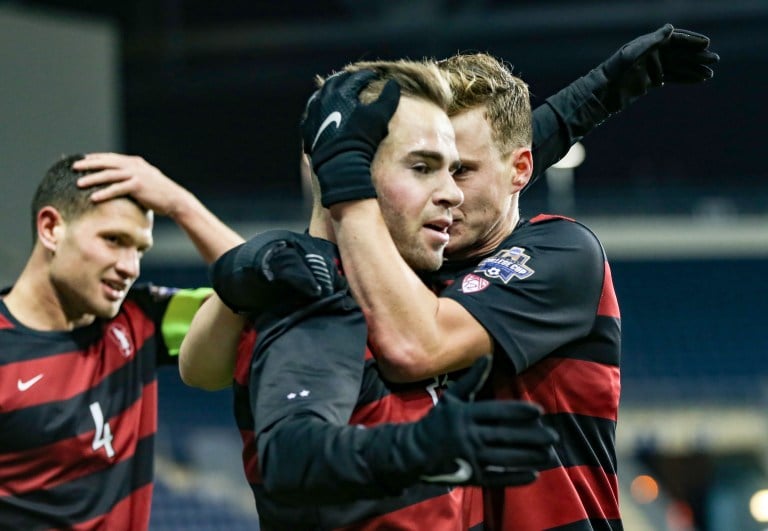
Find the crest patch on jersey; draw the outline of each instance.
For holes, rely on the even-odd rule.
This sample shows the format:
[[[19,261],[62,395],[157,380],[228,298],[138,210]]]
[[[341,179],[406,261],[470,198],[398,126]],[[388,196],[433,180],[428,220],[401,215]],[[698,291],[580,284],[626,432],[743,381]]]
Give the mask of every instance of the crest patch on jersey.
[[[109,327],[108,335],[118,347],[123,356],[127,358],[133,354],[134,348],[127,329],[123,325],[116,323],[112,323]]]
[[[482,291],[490,285],[490,282],[485,279],[471,273],[466,275],[462,281],[462,286],[461,291],[464,293],[472,293]]]
[[[536,272],[525,264],[531,258],[526,254],[524,248],[516,247],[512,247],[514,248],[501,250],[493,256],[485,259],[479,263],[475,271],[481,273],[487,277],[492,278],[498,278],[506,284],[514,278],[526,279]]]

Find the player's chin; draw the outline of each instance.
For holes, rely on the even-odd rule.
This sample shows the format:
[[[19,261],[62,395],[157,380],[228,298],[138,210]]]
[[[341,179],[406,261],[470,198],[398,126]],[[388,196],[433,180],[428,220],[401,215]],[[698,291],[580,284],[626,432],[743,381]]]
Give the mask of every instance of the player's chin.
[[[435,271],[441,267],[443,260],[443,246],[437,247],[422,244],[410,246],[407,250],[401,249],[401,254],[411,269],[420,272],[424,272]]]
[[[444,254],[445,244],[437,246],[434,245],[423,253],[422,259],[422,263],[419,269],[423,271],[435,271],[442,266],[444,259]]]
[[[115,317],[118,313],[120,309],[122,303],[124,299],[121,298],[119,301],[108,301],[94,306],[91,313],[93,313],[96,317],[104,319],[110,319]]]

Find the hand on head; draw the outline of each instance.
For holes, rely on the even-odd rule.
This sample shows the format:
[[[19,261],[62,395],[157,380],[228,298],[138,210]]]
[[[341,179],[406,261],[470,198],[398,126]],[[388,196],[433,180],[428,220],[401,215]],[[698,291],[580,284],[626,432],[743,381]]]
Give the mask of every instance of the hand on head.
[[[113,153],[91,153],[73,164],[73,170],[92,172],[78,179],[78,186],[82,188],[101,185],[108,185],[92,193],[92,201],[100,202],[122,196],[129,195],[146,208],[152,210],[161,215],[172,216],[177,212],[180,203],[189,192],[162,173],[159,169],[145,161],[142,157]]]
[[[308,102],[301,128],[305,152],[310,156],[312,167],[320,183],[322,205],[328,207],[339,202],[358,199],[375,198],[376,192],[371,181],[370,166],[379,144],[387,135],[389,122],[397,108],[400,95],[399,86],[391,79],[385,86],[377,100],[368,104],[361,103],[358,96],[377,75],[370,70],[362,70],[354,73],[343,71],[328,78],[321,89],[315,92]]]

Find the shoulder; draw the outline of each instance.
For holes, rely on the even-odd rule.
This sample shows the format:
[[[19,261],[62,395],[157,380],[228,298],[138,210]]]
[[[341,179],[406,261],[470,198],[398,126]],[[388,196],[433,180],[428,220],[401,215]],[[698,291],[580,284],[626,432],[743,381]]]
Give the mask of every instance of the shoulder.
[[[572,218],[545,214],[540,214],[528,220],[522,222],[505,240],[499,248],[521,247],[538,256],[568,256],[570,260],[586,259],[604,261],[606,256],[603,247],[596,234],[584,224]]]
[[[129,291],[117,317],[123,315],[132,320],[137,319],[148,319],[159,323],[162,319],[175,296],[185,291],[178,288],[171,287],[159,286],[149,283],[135,284]]]
[[[538,214],[523,224],[521,228],[524,229],[527,227],[530,234],[536,236],[544,236],[551,238],[565,237],[586,243],[601,245],[597,236],[587,225],[575,219],[566,216],[547,214]]]
[[[522,222],[491,254],[478,261],[469,279],[470,284],[478,276],[494,284],[517,290],[524,288],[538,292],[546,286],[547,291],[569,291],[579,286],[583,288],[589,284],[602,282],[605,256],[602,246],[594,233],[584,225],[572,219],[558,216],[538,216],[530,220]]]

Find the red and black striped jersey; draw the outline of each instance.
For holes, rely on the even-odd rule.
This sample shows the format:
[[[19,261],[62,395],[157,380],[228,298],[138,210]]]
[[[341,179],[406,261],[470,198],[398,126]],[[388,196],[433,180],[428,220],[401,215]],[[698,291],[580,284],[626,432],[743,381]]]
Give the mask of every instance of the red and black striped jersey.
[[[115,530],[139,530],[148,528],[153,474],[153,447],[157,424],[156,366],[175,363],[179,345],[194,312],[201,302],[201,290],[176,290],[145,285],[132,288],[116,317],[70,331],[37,331],[26,327],[15,319],[0,299],[0,521],[3,528],[26,530],[60,528],[76,530],[106,529]]]
[[[254,436],[253,408],[250,403],[252,394],[248,367],[253,344],[246,340],[242,344],[235,385],[235,412],[243,443],[243,460],[245,476],[254,494],[262,531],[287,529],[306,530],[370,531],[381,529],[397,531],[415,531],[427,528],[451,531],[481,530],[482,504],[475,492],[475,514],[464,514],[468,505],[466,497],[472,495],[471,489],[419,484],[391,496],[369,496],[361,491],[359,499],[335,503],[315,499],[314,493],[307,493],[304,501],[300,503],[274,499],[263,487],[258,458],[258,442]],[[361,393],[347,422],[352,425],[373,426],[387,422],[402,422],[418,420],[434,405],[431,393],[439,393],[438,381],[394,389],[380,377],[369,351],[366,349],[362,378],[357,378]],[[313,374],[321,378],[298,378],[301,384],[295,388],[295,394],[300,395],[303,390],[311,389],[312,394],[317,394],[318,386],[310,382],[322,379],[331,393],[346,385],[337,372],[334,378],[328,378],[328,372],[322,370]],[[269,371],[258,374],[265,386],[273,384],[279,377]],[[330,483],[329,496],[345,499],[338,486],[334,490],[332,478],[325,478]],[[303,356],[323,356],[325,352],[296,352]],[[318,459],[341,459],[332,455],[318,455]],[[276,419],[285,416],[272,409]],[[301,445],[303,441],[296,440],[295,445]]]
[[[519,224],[496,250],[479,261],[447,264],[433,280],[444,287],[440,296],[455,299],[480,322],[495,340],[493,391],[495,398],[524,399],[542,404],[545,422],[559,433],[555,458],[532,485],[485,492],[486,524],[492,529],[510,531],[622,529],[619,508],[615,445],[615,434],[620,392],[620,313],[605,252],[595,235],[580,223],[561,217],[541,215]]]
[[[363,314],[355,304],[353,310],[339,312],[326,307],[317,315],[270,328],[279,332],[271,333],[260,327],[259,336],[252,330],[244,334],[239,347],[234,386],[236,419],[243,441],[243,461],[246,478],[253,491],[262,530],[332,530],[361,531],[378,529],[464,531],[481,522],[482,503],[476,504],[477,514],[464,514],[467,496],[478,495],[477,490],[421,483],[390,493],[373,477],[365,476],[371,470],[334,444],[343,435],[328,437],[321,446],[299,437],[282,437],[282,447],[267,455],[280,461],[281,478],[262,477],[258,455],[263,455],[265,434],[286,419],[322,420],[316,431],[329,426],[369,426],[414,421],[423,417],[435,404],[445,379],[441,378],[414,384],[392,384],[383,379],[366,344],[366,328]],[[295,486],[293,496],[279,496],[281,480]],[[324,492],[317,485],[327,486]]]

